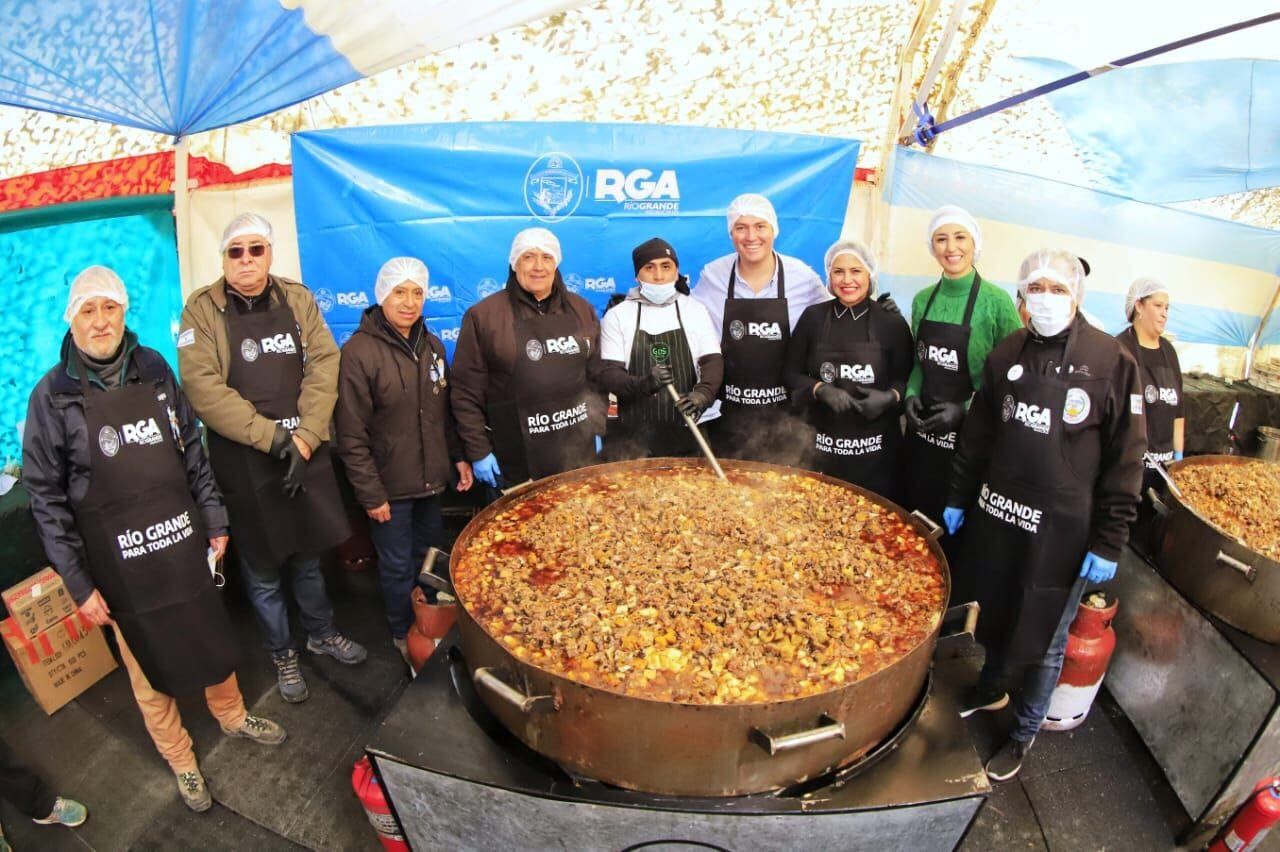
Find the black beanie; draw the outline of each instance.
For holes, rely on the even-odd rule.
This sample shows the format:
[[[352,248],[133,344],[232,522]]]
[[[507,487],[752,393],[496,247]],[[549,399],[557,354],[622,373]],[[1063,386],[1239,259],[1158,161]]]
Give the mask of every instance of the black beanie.
[[[679,264],[677,255],[673,247],[663,239],[655,237],[637,246],[632,253],[635,274],[639,272],[645,265],[654,260],[662,258],[670,258],[678,268]]]

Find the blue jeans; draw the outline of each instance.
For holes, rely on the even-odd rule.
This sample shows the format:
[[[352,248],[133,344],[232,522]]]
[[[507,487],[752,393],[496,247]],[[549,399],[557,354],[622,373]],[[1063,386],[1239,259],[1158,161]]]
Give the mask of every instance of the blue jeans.
[[[441,546],[443,539],[443,526],[439,496],[428,497],[390,501],[391,519],[384,523],[370,521],[370,533],[379,561],[379,576],[387,619],[393,638],[404,640],[414,620],[410,595],[429,546]]]
[[[1065,659],[1069,628],[1077,613],[1079,604],[1087,584],[1084,578],[1079,578],[1073,585],[1050,644],[1042,661],[1026,667],[1022,675],[1022,690],[1014,703],[1015,723],[1011,738],[1027,744],[1034,739],[1042,726]],[[979,680],[987,685],[1001,682],[1004,661],[1001,655],[988,653]]]
[[[302,624],[310,638],[323,639],[336,635],[332,608],[327,594],[318,556],[294,554],[282,566],[254,565],[242,556],[240,560],[246,587],[268,650],[276,654],[296,647],[289,628],[287,601],[284,596],[282,574],[287,570],[291,575],[294,597],[298,605]]]

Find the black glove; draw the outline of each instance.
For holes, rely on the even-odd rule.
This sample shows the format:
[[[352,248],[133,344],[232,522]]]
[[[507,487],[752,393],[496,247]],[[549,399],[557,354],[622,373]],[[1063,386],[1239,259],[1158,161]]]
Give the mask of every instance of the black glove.
[[[818,385],[814,393],[817,399],[826,405],[837,414],[844,414],[854,407],[854,399],[849,393],[834,385],[823,382]]]
[[[672,384],[674,379],[671,367],[667,364],[663,363],[654,363],[649,372],[648,379],[649,393],[654,393],[661,389],[662,385]]]
[[[879,296],[876,300],[885,311],[900,316],[902,315],[900,308],[888,293]]]
[[[278,422],[275,426],[272,442],[268,452],[271,457],[283,459],[286,447],[291,441],[291,432]]]
[[[675,407],[681,414],[686,415],[695,421],[709,407],[711,400],[700,391],[695,389],[682,396],[675,403]]]
[[[891,390],[879,390],[872,388],[865,388],[860,386],[854,394],[853,406],[855,411],[866,420],[871,421],[880,418],[896,406],[898,400],[896,394]]]
[[[918,396],[908,396],[904,402],[904,411],[907,422],[910,429],[916,432],[923,432],[922,420],[924,404],[921,398]]]
[[[307,463],[296,443],[291,437],[280,457],[288,462],[288,467],[283,480],[283,489],[287,497],[292,499],[301,493],[305,493],[306,489],[303,480]]]
[[[920,427],[922,431],[933,434],[946,434],[956,430],[964,420],[965,408],[962,402],[940,402],[934,404],[929,415],[922,420]]]

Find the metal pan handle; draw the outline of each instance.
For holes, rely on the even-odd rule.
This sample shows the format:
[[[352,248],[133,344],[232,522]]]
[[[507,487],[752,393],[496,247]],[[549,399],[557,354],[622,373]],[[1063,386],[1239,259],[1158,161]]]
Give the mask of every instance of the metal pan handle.
[[[939,639],[949,638],[966,635],[971,637],[975,635],[980,609],[980,604],[974,601],[951,607],[944,612],[939,633]]]
[[[826,714],[822,714],[817,726],[807,730],[776,736],[771,735],[757,728],[753,728],[750,735],[754,742],[771,755],[837,739],[844,739],[846,735],[844,724],[835,720]]]
[[[1225,566],[1240,572],[1249,583],[1255,582],[1257,573],[1256,567],[1244,562],[1229,555],[1220,550],[1217,554],[1216,559],[1218,563]]]
[[[545,713],[557,709],[554,696],[550,695],[530,696],[514,688],[495,673],[495,669],[488,667],[479,667],[473,673],[473,680],[476,685],[486,687],[496,696],[511,704],[524,713]]]
[[[1148,487],[1147,491],[1147,495],[1156,513],[1162,517],[1167,517],[1169,511],[1167,506],[1160,497],[1153,487]]]
[[[524,481],[500,490],[503,496],[508,496],[521,491],[533,484],[536,480],[531,478]]]
[[[944,528],[919,510],[914,510],[909,514],[924,524],[928,530],[927,537],[930,541],[937,541],[940,537]]]
[[[429,547],[423,565],[418,576],[419,580],[435,589],[436,591],[445,593],[456,598],[456,594],[450,581],[434,573],[433,569],[437,558],[448,555],[436,547]]]

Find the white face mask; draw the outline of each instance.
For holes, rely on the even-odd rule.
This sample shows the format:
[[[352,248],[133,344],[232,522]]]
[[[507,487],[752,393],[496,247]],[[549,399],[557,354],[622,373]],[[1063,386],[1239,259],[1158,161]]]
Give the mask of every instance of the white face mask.
[[[1036,293],[1027,293],[1026,302],[1031,324],[1037,333],[1046,337],[1052,337],[1066,328],[1072,320],[1074,308],[1074,300],[1069,294]]]
[[[668,284],[655,284],[639,282],[639,287],[641,295],[648,301],[655,304],[664,304],[670,301],[677,293],[674,281]]]

